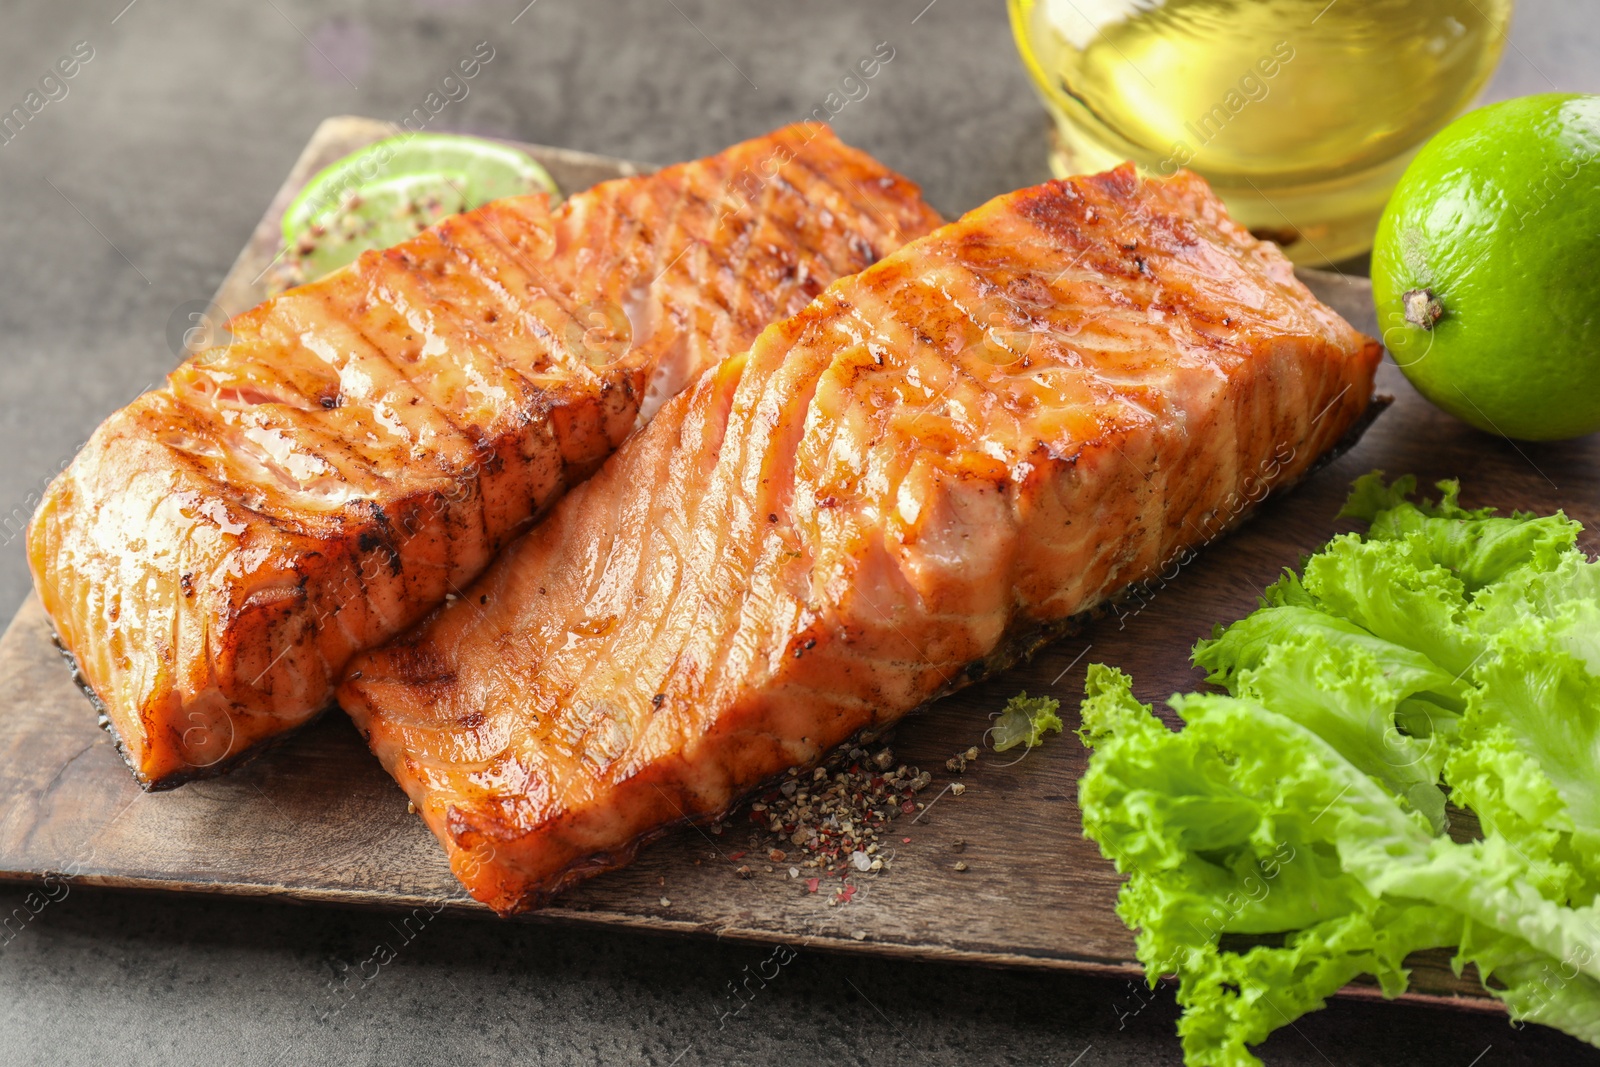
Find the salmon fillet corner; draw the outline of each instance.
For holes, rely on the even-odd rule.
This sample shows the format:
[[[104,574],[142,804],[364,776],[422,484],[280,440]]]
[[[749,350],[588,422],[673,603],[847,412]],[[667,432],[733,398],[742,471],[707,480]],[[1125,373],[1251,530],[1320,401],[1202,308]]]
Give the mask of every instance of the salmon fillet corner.
[[[1358,420],[1367,404],[1382,349],[1312,298],[1280,253],[1231,221],[1200,178],[1142,179],[1130,168],[1007,194],[832,287],[801,313],[764,331],[750,351],[705,374],[448,607],[403,639],[357,658],[338,698],[449,853],[453,869],[472,895],[503,914],[539,905],[573,882],[629,861],[640,843],[678,823],[713,819],[786,768],[811,764],[862,730],[877,730],[991,667],[1013,640],[1092,609],[1239,518],[1241,501],[1297,479]]]
[[[401,632],[471,580],[507,541],[703,369],[748,346],[763,326],[801,309],[832,280],[861,269],[940,223],[914,186],[816,125],[795,125],[705,159],[578,192],[552,213],[544,196],[513,197],[446,220],[396,248],[364,254],[352,267],[271,300],[233,321],[231,345],[201,353],[105,422],[47,492],[28,529],[29,562],[45,608],[140,782],[154,789],[212,772],[323,710],[350,656]]]

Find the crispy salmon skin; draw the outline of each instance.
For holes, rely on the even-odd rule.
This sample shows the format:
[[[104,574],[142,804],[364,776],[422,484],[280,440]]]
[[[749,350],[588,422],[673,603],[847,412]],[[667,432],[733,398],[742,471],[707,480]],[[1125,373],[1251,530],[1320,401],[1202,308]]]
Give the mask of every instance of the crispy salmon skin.
[[[478,574],[495,552],[570,485],[587,476],[633,429],[702,370],[747,347],[764,326],[802,308],[831,281],[864,268],[940,222],[912,185],[816,125],[799,125],[736,146],[714,157],[582,191],[551,212],[544,196],[510,198],[449,219],[396,248],[364,254],[351,268],[273,299],[233,321],[231,345],[201,353],[102,425],[41,501],[28,532],[29,565],[59,638],[104,711],[134,774],[150,788],[221,769],[256,744],[297,726],[326,706],[351,654],[397,635]]]
[[[674,823],[712,818],[785,768],[811,763],[863,729],[883,727],[953,685],[1008,637],[1088,610],[1211,535],[1249,484],[1296,480],[1364,412],[1381,349],[1311,297],[1277,249],[1235,225],[1198,177],[1146,180],[1125,169],[1004,195],[828,290],[801,313],[764,331],[750,351],[705,374],[450,605],[406,638],[356,659],[338,697],[449,853],[454,870],[474,896],[504,914],[539,905],[573,881],[628,861],[639,843]]]

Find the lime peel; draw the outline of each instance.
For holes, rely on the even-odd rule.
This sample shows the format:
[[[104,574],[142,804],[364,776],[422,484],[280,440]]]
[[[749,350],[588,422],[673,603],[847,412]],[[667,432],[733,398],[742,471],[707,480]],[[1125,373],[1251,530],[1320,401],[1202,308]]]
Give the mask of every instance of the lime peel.
[[[405,134],[374,143],[333,163],[313,177],[285,211],[281,230],[290,261],[289,275],[299,282],[314,280],[355,260],[366,249],[388,247],[407,239],[445,217],[508,196],[545,192],[556,198],[560,193],[546,169],[518,148],[477,138],[445,134]]]
[[[1506,101],[1466,114],[1435,137],[1409,165],[1381,219],[1372,256],[1373,293],[1384,342],[1409,381],[1434,404],[1479,429],[1513,439],[1554,441],[1600,431],[1600,275],[1593,270],[1600,246],[1600,96],[1549,93]]]

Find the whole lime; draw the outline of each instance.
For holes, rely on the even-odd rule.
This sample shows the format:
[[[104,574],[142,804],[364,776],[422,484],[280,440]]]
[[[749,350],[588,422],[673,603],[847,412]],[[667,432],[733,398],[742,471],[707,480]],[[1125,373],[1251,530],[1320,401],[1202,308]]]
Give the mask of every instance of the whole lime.
[[[1436,405],[1485,431],[1523,440],[1564,439],[1600,430],[1600,124],[1600,96],[1541,94],[1498,103],[1464,115],[1429,142],[1406,170],[1380,222],[1372,258],[1373,288],[1384,342],[1410,381]]]

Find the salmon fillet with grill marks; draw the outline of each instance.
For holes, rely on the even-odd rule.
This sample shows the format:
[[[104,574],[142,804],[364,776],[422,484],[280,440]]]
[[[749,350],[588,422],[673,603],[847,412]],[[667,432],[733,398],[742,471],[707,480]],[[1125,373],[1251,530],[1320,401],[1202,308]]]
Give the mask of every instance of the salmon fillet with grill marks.
[[[511,198],[447,220],[399,247],[363,255],[353,267],[269,301],[232,322],[233,343],[198,355],[102,425],[40,504],[29,531],[29,558],[45,607],[143,784],[161,787],[207,771],[324,709],[350,655],[396,635],[473,578],[538,511],[595,468],[635,426],[706,367],[746,348],[764,326],[802,308],[831,281],[865,267],[940,222],[912,185],[816,125],[800,125],[649,176],[604,183],[550,211],[543,196]]]
[[[1018,636],[1090,609],[1232,522],[1253,485],[1294,481],[1356,421],[1366,407],[1381,349],[1313,298],[1275,247],[1252,240],[1194,175],[1143,181],[1126,169],[1007,194],[842,282],[687,389],[466,591],[412,635],[356,660],[338,698],[450,853],[454,870],[474,896],[504,914],[537,905],[571,882],[630,860],[638,844],[671,824],[717,816],[762,783],[959,685]]]

